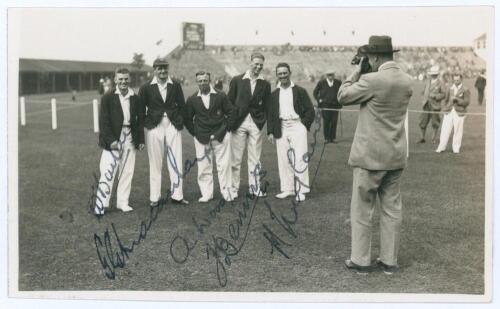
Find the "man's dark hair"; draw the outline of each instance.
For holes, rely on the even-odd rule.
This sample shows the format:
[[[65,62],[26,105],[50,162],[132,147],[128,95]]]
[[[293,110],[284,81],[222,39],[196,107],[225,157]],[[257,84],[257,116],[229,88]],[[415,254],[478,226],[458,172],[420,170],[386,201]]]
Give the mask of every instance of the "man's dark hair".
[[[461,80],[462,78],[463,80],[463,76],[462,73],[458,72],[456,72],[452,74],[452,80],[455,76],[459,76]]]
[[[278,63],[275,70],[276,70],[277,73],[277,69],[281,67],[284,67],[288,69],[289,73],[291,73],[291,71],[290,67],[288,63],[280,62],[282,63]]]
[[[195,73],[195,77],[198,77],[200,75],[208,75],[209,79],[211,79],[211,74],[209,72],[201,70],[202,71],[199,71]]]
[[[120,74],[130,74],[130,70],[128,68],[124,67],[119,67],[115,69],[115,75]]]
[[[258,52],[253,52],[255,53],[252,53],[250,57],[251,58],[251,62],[254,58],[258,58],[262,60],[263,61],[265,61],[265,58],[263,54]]]

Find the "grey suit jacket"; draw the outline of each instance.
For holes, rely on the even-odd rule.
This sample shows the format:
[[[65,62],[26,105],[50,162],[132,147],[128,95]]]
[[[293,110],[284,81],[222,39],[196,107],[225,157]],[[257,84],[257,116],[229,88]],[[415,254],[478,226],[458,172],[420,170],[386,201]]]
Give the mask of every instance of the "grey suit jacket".
[[[389,61],[380,66],[378,71],[362,75],[357,82],[352,82],[352,75],[341,85],[338,95],[339,104],[345,105],[360,104],[360,112],[348,164],[354,167],[359,167],[370,170],[392,170],[404,168],[406,164],[407,146],[404,122],[407,109],[412,92],[412,80],[410,76],[403,72],[395,62]]]

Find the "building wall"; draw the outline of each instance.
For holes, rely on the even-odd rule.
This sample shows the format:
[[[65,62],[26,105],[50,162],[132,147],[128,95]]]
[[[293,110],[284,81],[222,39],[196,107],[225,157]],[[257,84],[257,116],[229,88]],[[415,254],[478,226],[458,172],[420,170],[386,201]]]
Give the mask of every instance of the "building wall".
[[[69,92],[73,90],[82,91],[98,91],[100,79],[106,77],[106,76],[112,78],[115,72],[19,72],[19,95],[38,94],[65,92]],[[147,72],[131,72],[131,87],[137,87],[147,80]]]

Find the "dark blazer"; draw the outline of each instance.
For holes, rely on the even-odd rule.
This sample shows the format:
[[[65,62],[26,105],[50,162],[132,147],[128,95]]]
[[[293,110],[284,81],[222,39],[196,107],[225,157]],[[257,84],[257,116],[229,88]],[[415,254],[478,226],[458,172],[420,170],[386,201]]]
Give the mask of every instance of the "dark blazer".
[[[264,105],[271,92],[271,87],[269,82],[264,80],[258,79],[252,96],[251,91],[250,79],[243,79],[244,74],[236,76],[230,82],[228,94],[229,101],[235,106],[236,112],[236,119],[231,131],[235,131],[242,123],[248,114],[249,113],[260,131],[262,129],[266,121],[266,111],[267,109]]]
[[[318,107],[323,108],[333,108],[337,109],[342,108],[342,105],[338,103],[337,97],[339,89],[341,85],[341,81],[334,78],[332,87],[328,86],[328,81],[325,79],[321,79],[323,80],[319,81],[313,91],[313,95],[318,103]]]
[[[462,85],[458,91],[455,97],[454,92],[451,87],[447,90],[445,99],[443,101],[442,111],[446,113],[450,112],[453,106],[458,115],[463,116],[467,111],[467,107],[470,102],[470,91]]]
[[[149,81],[141,86],[139,90],[139,96],[141,99],[141,117],[144,117],[144,126],[149,130],[154,128],[159,125],[163,117],[163,114],[166,112],[169,119],[177,130],[183,130],[183,117],[185,102],[183,91],[180,84],[174,80],[172,84],[170,83],[167,84],[167,95],[166,100],[164,103],[157,84],[151,84],[152,79]]]
[[[109,91],[102,96],[101,100],[99,116],[99,126],[100,130],[99,135],[99,146],[104,149],[110,150],[110,145],[115,141],[119,141],[121,137],[121,133],[123,122],[123,112],[118,94],[115,94],[115,89]],[[139,97],[135,94],[130,97],[130,122],[132,138],[135,148],[139,148],[139,144],[144,144],[144,130],[140,115],[140,108],[141,106]]]
[[[224,139],[225,135],[233,124],[234,120],[234,108],[228,99],[225,93],[217,90],[216,93],[210,93],[210,101],[208,110],[206,109],[200,96],[198,96],[198,91],[189,97],[186,104],[185,125],[189,132],[202,144],[208,144],[210,140],[210,136],[214,134],[214,138],[220,142]]]
[[[302,123],[303,123],[307,130],[309,130],[314,120],[315,114],[314,107],[306,90],[299,86],[295,85],[292,88],[294,110],[299,116]],[[267,126],[268,134],[273,134],[274,138],[281,138],[282,134],[281,127],[281,120],[279,117],[279,102],[280,88],[277,88],[272,92],[266,105],[268,106],[267,119]]]

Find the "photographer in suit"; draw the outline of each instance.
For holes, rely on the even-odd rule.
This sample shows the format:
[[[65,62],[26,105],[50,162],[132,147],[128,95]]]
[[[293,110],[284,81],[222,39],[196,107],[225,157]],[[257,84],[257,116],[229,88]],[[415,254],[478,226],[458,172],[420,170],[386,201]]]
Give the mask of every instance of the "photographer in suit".
[[[326,75],[326,78],[319,81],[313,91],[313,95],[318,103],[318,108],[334,109],[338,109],[342,108],[337,99],[338,91],[341,84],[340,80],[334,78],[335,74],[333,70],[329,70]],[[339,115],[339,111],[335,110],[323,110],[322,113],[325,143],[336,143],[336,133],[337,123]]]
[[[400,193],[400,179],[407,160],[406,136],[404,126],[405,117],[412,92],[412,78],[404,72],[393,60],[393,53],[399,51],[393,49],[391,36],[370,36],[368,45],[360,47],[361,56],[355,70],[340,87],[338,98],[339,103],[345,105],[360,104],[359,117],[348,163],[353,167],[353,184],[351,204],[351,258],[345,261],[345,267],[356,272],[365,274],[373,270],[371,258],[372,217],[377,197],[380,199],[380,254],[376,264],[387,274],[392,274],[399,269],[397,261],[402,217],[402,205]]]
[[[99,118],[99,145],[103,150],[100,162],[100,176],[99,185],[94,213],[99,216],[104,214],[104,209],[109,207],[109,203],[115,177],[118,173],[117,200],[117,208],[124,212],[132,211],[133,209],[129,204],[129,198],[134,171],[135,163],[136,149],[142,150],[144,147],[144,132],[142,126],[140,115],[140,107],[139,98],[129,86],[130,80],[130,73],[128,69],[124,68],[117,68],[115,72],[115,81],[116,87],[115,91],[110,91],[104,94],[101,99]]]

